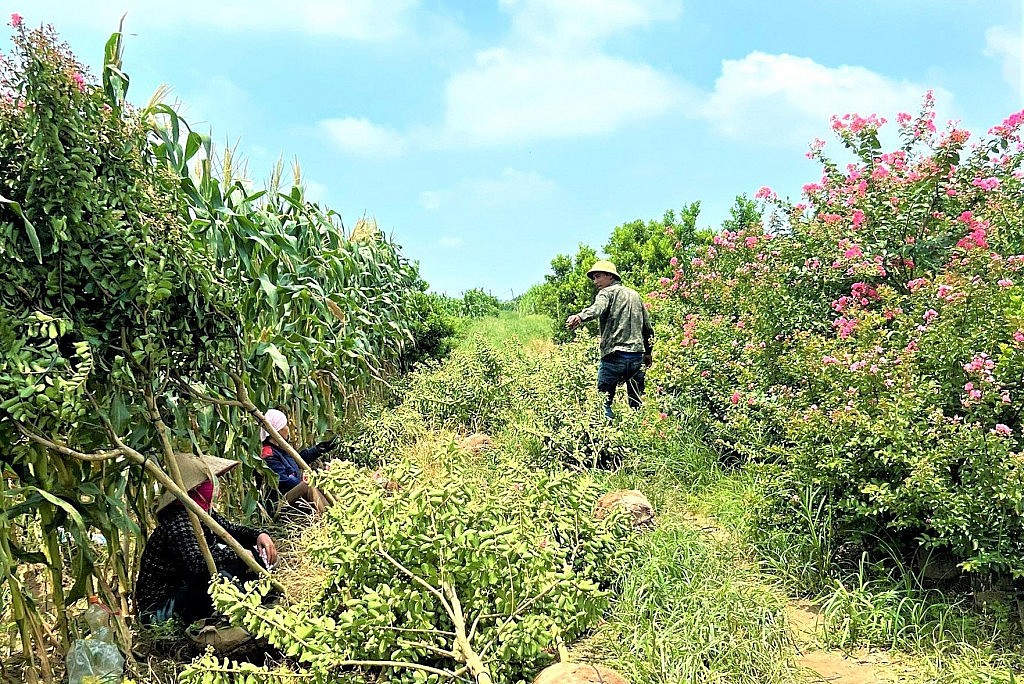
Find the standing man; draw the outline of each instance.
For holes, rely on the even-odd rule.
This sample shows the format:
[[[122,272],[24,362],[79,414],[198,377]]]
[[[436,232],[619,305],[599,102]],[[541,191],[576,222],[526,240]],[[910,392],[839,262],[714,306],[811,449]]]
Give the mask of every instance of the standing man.
[[[599,319],[601,361],[598,373],[598,390],[605,394],[605,414],[610,420],[613,416],[612,405],[617,384],[625,382],[629,407],[639,409],[645,386],[645,367],[651,367],[654,332],[640,295],[633,289],[623,286],[614,263],[599,259],[587,273],[597,291],[594,303],[580,312],[567,318],[566,326],[571,330],[590,320]]]

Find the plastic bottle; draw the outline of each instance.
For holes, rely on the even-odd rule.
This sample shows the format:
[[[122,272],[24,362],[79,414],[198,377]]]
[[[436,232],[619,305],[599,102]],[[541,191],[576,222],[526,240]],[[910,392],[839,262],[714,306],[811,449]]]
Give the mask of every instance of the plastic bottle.
[[[69,684],[119,684],[122,680],[124,668],[124,659],[114,642],[109,620],[110,612],[99,600],[97,596],[90,596],[89,606],[84,615],[89,628],[89,635],[74,642],[69,650],[66,663]]]

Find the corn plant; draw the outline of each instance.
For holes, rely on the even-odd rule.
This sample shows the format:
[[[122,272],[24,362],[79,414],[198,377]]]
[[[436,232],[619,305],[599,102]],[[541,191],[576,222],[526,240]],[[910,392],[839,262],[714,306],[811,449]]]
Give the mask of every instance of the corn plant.
[[[387,375],[410,338],[415,269],[378,230],[363,230],[359,240],[347,234],[337,214],[307,202],[299,184],[287,191],[248,192],[248,182],[235,177],[229,153],[220,156],[169,107],[158,102],[136,110],[126,100],[128,80],[121,67],[122,35],[116,32],[107,43],[102,77],[97,84],[49,28],[31,30],[17,26],[12,53],[0,55],[0,256],[6,264],[0,291],[0,439],[6,446],[0,457],[0,582],[11,606],[2,623],[13,625],[26,665],[26,681],[53,677],[50,645],[63,652],[74,635],[73,605],[88,593],[98,593],[124,617],[131,612],[131,588],[158,483],[184,497],[171,453],[177,451],[211,452],[242,459],[244,483],[260,465],[256,433],[267,406],[290,407],[299,438],[328,429]],[[257,495],[246,486],[241,503],[251,511]],[[118,633],[127,647],[130,634],[120,619]]]

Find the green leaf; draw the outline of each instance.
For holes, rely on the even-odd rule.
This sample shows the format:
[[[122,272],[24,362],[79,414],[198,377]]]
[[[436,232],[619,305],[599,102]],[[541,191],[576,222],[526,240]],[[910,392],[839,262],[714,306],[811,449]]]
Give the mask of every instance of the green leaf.
[[[276,345],[272,344],[268,344],[258,353],[261,355],[266,355],[270,357],[274,365],[287,375],[289,371],[289,366],[288,361]]]
[[[276,308],[278,300],[278,288],[271,282],[267,276],[261,274],[259,277],[260,285],[261,289],[265,292],[272,307]]]
[[[4,203],[9,205],[14,213],[23,220],[25,228],[26,234],[33,248],[38,263],[42,264],[41,245],[36,231],[29,219],[25,216],[19,203],[0,195],[0,203]]]

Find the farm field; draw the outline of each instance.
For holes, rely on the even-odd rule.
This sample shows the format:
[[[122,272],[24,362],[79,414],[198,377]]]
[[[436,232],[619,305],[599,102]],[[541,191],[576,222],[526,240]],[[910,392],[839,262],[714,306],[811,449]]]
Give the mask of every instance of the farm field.
[[[1013,683],[1024,673],[1024,114],[1011,112],[980,135],[938,120],[932,91],[891,123],[876,114],[838,114],[830,120],[835,151],[816,139],[806,156],[818,170],[794,202],[767,186],[735,200],[721,225],[703,226],[700,201],[615,226],[600,249],[580,242],[576,254],[556,254],[544,279],[506,302],[479,286],[454,295],[432,291],[415,260],[368,215],[351,224],[315,199],[299,165],[276,164],[262,188],[245,176],[245,162],[198,130],[159,92],[143,107],[129,101],[120,31],[105,43],[102,71],[93,78],[50,27],[29,28],[14,14],[12,48],[0,55],[0,444],[0,681],[37,683],[66,680],[73,654],[98,643],[125,656],[123,681],[191,684],[453,682],[550,684],[556,662],[613,682],[875,683]],[[634,311],[653,320],[654,350],[642,406],[632,411],[620,395],[610,418],[597,390],[601,329],[574,316],[593,302],[601,273],[640,291]],[[172,514],[188,539],[217,614],[206,632],[174,620],[145,624],[137,578],[153,565],[144,554]],[[188,463],[230,462],[193,480]],[[281,497],[297,492],[309,505],[290,506]]]

